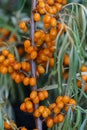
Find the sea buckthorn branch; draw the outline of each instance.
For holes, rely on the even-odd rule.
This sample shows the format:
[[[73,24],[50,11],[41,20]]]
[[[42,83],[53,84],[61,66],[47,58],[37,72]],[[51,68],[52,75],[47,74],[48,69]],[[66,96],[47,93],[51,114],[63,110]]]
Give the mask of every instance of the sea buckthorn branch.
[[[36,7],[36,3],[37,1],[36,0],[32,0],[32,4],[31,15],[31,23],[30,21],[31,29],[31,40],[32,46],[35,46],[34,41],[34,35],[35,29],[34,16],[32,15],[34,15],[33,11],[34,11]],[[36,65],[34,60],[31,60],[31,68],[32,76],[36,77]],[[38,118],[34,121],[36,122],[36,127],[39,129],[37,130],[42,130],[42,123],[40,119]],[[37,85],[36,85],[31,89],[36,90],[37,89]],[[37,104],[34,106],[36,110],[37,107],[38,108],[39,105]]]
[[[34,110],[34,104],[37,104],[42,101],[48,98],[49,94],[48,95],[48,91],[44,90],[36,92],[38,91],[35,90],[31,92],[29,97],[26,97],[23,103],[21,104],[20,109],[22,111],[31,113],[33,112],[34,117],[39,118],[41,117],[43,123],[44,122],[45,122],[48,128],[52,128],[54,124],[60,123],[64,121],[67,113],[69,109],[70,106],[73,113],[74,112],[76,105],[77,107],[77,103],[73,98],[66,96],[68,95],[60,96],[56,97],[56,98],[55,102],[54,102],[50,104],[49,102],[47,106],[42,105],[38,106],[38,108]]]

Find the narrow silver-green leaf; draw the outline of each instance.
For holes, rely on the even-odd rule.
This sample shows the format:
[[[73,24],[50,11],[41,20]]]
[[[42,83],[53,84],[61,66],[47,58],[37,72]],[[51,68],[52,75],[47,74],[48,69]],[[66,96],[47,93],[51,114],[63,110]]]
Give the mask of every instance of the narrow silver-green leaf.
[[[0,111],[0,130],[4,130],[4,126],[2,116],[1,109]]]

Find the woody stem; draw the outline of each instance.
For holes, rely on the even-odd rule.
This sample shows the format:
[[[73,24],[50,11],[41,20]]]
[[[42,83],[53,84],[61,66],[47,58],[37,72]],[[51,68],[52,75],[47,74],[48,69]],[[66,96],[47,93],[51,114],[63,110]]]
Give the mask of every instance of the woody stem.
[[[32,0],[32,4],[31,13],[31,24],[30,22],[31,26],[31,40],[32,46],[35,46],[34,39],[35,25],[35,23],[33,17],[33,11],[36,7],[36,0]],[[31,66],[32,76],[36,78],[36,64],[34,60],[31,60]],[[38,130],[42,130],[42,122],[38,117],[36,120],[35,118],[36,127]],[[36,90],[37,89],[37,85],[33,87],[32,90]],[[39,105],[40,104],[36,104],[35,107],[35,109],[37,109]]]

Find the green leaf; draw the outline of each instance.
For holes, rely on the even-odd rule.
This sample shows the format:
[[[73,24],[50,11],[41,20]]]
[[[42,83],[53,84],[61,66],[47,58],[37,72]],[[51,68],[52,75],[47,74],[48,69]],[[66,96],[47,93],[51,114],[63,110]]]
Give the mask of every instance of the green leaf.
[[[87,20],[85,12],[83,12],[85,11],[81,9],[82,17],[82,32],[81,45],[82,45],[85,38],[86,31],[87,23],[86,18]]]
[[[46,86],[40,89],[50,90],[53,89],[57,89],[58,87],[58,85],[57,84],[53,84],[53,85]]]
[[[62,130],[74,130],[72,129],[72,125],[73,113],[71,108],[70,106],[67,114],[65,118],[64,124]]]
[[[75,110],[77,111],[76,114],[77,115],[76,118],[76,122],[74,128],[73,126],[73,130],[75,130],[75,128],[78,128],[80,124],[81,120],[81,110],[79,109]]]
[[[2,116],[1,109],[0,111],[0,130],[4,130],[4,128]]]
[[[85,126],[87,122],[87,117],[86,117],[82,124],[80,128],[80,130],[84,130]]]
[[[15,46],[14,48],[14,52],[17,60],[20,61],[20,59],[17,48]]]
[[[68,92],[68,95],[72,92],[70,87],[72,86],[72,82],[73,74],[73,46],[72,46],[69,59],[70,59],[69,68],[69,74],[68,83],[66,91],[67,94]]]
[[[61,73],[62,75],[62,71],[63,59],[62,61],[63,57],[64,53],[65,53],[66,49],[68,46],[67,41],[68,37],[67,34],[66,34],[63,40],[62,46],[61,46],[58,57],[57,56],[58,62],[58,64],[57,68],[58,72],[58,86],[59,84],[58,90],[60,95],[61,95],[62,89],[62,78]]]

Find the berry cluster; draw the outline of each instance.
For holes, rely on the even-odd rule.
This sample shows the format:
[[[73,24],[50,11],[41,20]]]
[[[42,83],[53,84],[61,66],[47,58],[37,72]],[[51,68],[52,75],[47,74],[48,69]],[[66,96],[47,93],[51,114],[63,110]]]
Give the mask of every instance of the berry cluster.
[[[82,65],[80,71],[81,69],[81,73],[85,73],[85,74],[81,74],[81,78],[85,84],[83,89],[85,93],[86,91],[87,93],[87,75],[86,75],[87,70],[87,66],[86,65]],[[67,54],[65,54],[63,64],[64,62],[64,67],[69,67],[69,55]],[[68,72],[68,68],[67,70],[64,70],[63,75],[63,76],[67,81],[68,79],[68,74],[69,76]],[[82,88],[82,81],[81,80],[77,80],[77,86],[78,88]]]
[[[25,112],[33,113],[34,117],[39,118],[40,118],[40,117],[46,121],[47,127],[51,128],[54,125],[52,124],[63,122],[66,114],[68,111],[70,105],[73,111],[76,105],[76,101],[72,98],[69,97],[65,95],[66,96],[58,96],[56,99],[55,103],[50,104],[47,108],[47,106],[40,105],[42,106],[40,106],[36,109],[34,109],[34,104],[38,104],[40,100],[41,101],[42,101],[46,99],[47,97],[48,99],[48,92],[45,90],[41,90],[43,91],[33,91],[30,93],[30,97],[25,99],[23,103],[20,106],[20,110],[24,111]]]
[[[28,30],[27,24],[26,23],[22,21],[19,25],[19,26],[24,33],[26,33]]]
[[[30,63],[28,62],[22,61],[21,63],[16,60],[14,55],[7,50],[2,50],[0,57],[0,73],[5,74],[9,73],[10,74],[12,79],[17,83],[24,82],[22,83],[26,86],[29,85],[33,87],[34,86],[36,85],[36,78],[30,76],[30,74],[28,77],[27,73],[29,73],[31,69]]]
[[[84,87],[84,91],[87,92],[87,75],[85,74],[81,74],[81,77],[82,79],[85,83]],[[81,72],[86,73],[87,73],[87,66],[86,65],[82,65],[81,68]],[[82,81],[78,80],[77,83],[78,88],[81,88],[82,86]]]
[[[0,35],[1,33],[0,42],[0,47],[4,46],[5,44],[5,42],[9,44],[12,43],[16,42],[17,41],[17,37],[15,33],[12,33],[11,35],[11,33],[8,29],[4,28],[0,28]]]
[[[34,110],[34,104],[37,104],[41,101],[46,100],[44,99],[48,98],[48,92],[45,90],[41,90],[43,91],[40,91],[36,92],[38,91],[33,91],[30,93],[30,97],[26,98],[22,104],[20,106],[20,110],[25,111],[23,112],[28,112],[32,113]]]
[[[4,121],[4,129],[7,130],[12,130],[16,129],[23,130],[27,130],[27,128],[23,127],[17,128],[17,126],[13,121],[9,121],[8,123],[8,121]]]
[[[66,32],[66,25],[61,23],[60,20],[58,22],[59,16],[60,15],[58,15],[61,10],[63,5],[67,3],[67,1],[65,0],[55,0],[57,1],[51,0],[46,0],[48,1],[42,0],[37,0],[37,2],[36,9],[32,12],[34,13],[33,15],[34,21],[38,23],[40,21],[42,21],[44,29],[36,29],[35,28],[34,37],[35,46],[32,46],[31,41],[32,40],[26,39],[24,42],[24,49],[27,54],[26,58],[29,60],[31,60],[29,59],[35,60],[36,64],[37,64],[37,68],[36,73],[37,75],[46,73],[45,72],[46,66],[49,65],[51,67],[55,66],[54,65],[54,56],[55,46],[55,42],[57,35],[60,31],[61,29],[61,33]],[[19,25],[20,29],[22,29],[25,33],[25,28],[27,28],[27,22],[22,21]]]

